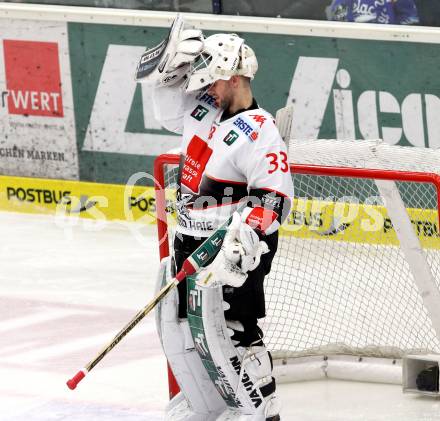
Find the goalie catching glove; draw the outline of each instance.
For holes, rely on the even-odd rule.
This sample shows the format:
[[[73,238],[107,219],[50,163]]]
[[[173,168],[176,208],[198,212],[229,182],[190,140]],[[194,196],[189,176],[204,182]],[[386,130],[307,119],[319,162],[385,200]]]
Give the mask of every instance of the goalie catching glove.
[[[249,225],[242,221],[240,213],[235,212],[226,234],[220,251],[212,263],[205,268],[201,270],[197,276],[197,284],[204,287],[216,287],[222,285],[229,285],[233,287],[238,287],[242,286],[247,278],[247,272],[254,270],[260,264],[261,255],[269,251],[267,244],[259,239],[258,235]]]
[[[195,29],[184,29],[184,22],[179,14],[174,21],[167,38],[158,45],[144,52],[137,67],[135,79],[141,82],[152,82],[160,86],[172,86],[186,76],[191,69],[191,65],[197,58],[203,49],[204,45],[202,31]]]

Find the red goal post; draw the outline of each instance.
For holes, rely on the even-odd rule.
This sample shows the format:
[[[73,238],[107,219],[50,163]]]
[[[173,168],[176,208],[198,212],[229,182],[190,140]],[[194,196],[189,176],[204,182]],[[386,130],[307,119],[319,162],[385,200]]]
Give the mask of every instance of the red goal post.
[[[325,377],[332,371],[339,378],[360,378],[358,374],[352,375],[346,368],[346,362],[362,362],[366,380],[396,382],[402,380],[396,370],[372,369],[365,361],[384,359],[396,368],[404,353],[440,352],[440,219],[440,151],[387,145],[377,141],[323,141],[293,142],[289,147],[290,168],[295,186],[295,197],[292,212],[281,232],[279,249],[271,273],[266,280],[267,316],[263,324],[267,343],[275,357],[275,371],[282,380],[318,378],[323,375],[323,359],[326,366]],[[157,220],[160,257],[169,256],[169,212],[172,208],[172,191],[167,188],[175,182],[179,156],[175,154],[163,154],[155,162]],[[172,395],[177,392],[176,383],[171,378],[170,391]],[[346,357],[338,373],[337,366],[343,356]],[[305,371],[300,369],[309,364]]]

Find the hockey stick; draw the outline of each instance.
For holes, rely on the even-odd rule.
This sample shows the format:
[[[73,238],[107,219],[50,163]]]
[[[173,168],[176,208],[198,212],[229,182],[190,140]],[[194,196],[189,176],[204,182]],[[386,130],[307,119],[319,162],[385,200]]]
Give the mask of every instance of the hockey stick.
[[[227,229],[232,220],[232,215],[227,221],[218,228],[216,232],[206,239],[184,262],[182,268],[170,282],[160,290],[150,303],[149,303],[136,314],[113,339],[101,352],[73,377],[66,382],[69,389],[74,390],[82,379],[127,335],[172,289],[188,276],[196,273],[199,269],[207,264],[219,251],[227,231]],[[237,211],[241,212],[246,205],[246,201],[238,207]]]
[[[288,148],[290,140],[292,137],[292,126],[293,112],[294,110],[292,105],[287,106],[277,110],[275,120],[276,118],[276,125],[283,140]]]

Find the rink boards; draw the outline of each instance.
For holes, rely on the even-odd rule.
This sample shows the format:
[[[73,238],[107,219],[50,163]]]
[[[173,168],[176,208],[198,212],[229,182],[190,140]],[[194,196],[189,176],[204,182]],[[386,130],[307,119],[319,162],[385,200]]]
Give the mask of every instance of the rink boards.
[[[98,220],[120,220],[145,224],[156,224],[156,200],[153,187],[134,185],[103,184],[99,183],[4,176],[0,176],[0,210],[5,211],[78,217]],[[282,235],[307,239],[341,241],[345,242],[390,245],[397,245],[398,241],[392,223],[383,206],[325,201],[314,201],[296,198],[293,204],[293,209],[283,226],[281,231]],[[438,214],[437,210],[431,209],[407,208],[411,221],[423,247],[440,249]],[[168,222],[171,226],[175,224],[173,201],[174,191],[167,190],[166,195],[170,205]]]

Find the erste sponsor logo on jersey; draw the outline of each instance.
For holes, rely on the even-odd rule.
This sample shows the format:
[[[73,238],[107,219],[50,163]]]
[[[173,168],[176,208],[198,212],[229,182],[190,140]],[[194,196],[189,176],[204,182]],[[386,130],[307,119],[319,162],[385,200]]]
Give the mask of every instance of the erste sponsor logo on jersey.
[[[231,130],[225,137],[223,140],[223,142],[227,144],[228,146],[232,145],[239,136],[234,130]]]
[[[251,140],[253,141],[257,140],[258,136],[258,131],[248,122],[242,117],[238,117],[233,123],[241,131]]]
[[[191,116],[197,120],[200,121],[205,117],[209,110],[201,105],[199,105],[191,112]]]
[[[217,107],[215,104],[215,98],[207,93],[206,92],[198,98],[198,100],[205,103],[214,108],[218,108]]]
[[[9,114],[28,115],[51,117],[63,117],[62,83],[61,82],[58,44],[54,42],[41,42],[21,40],[3,40],[5,66],[7,107]]]

